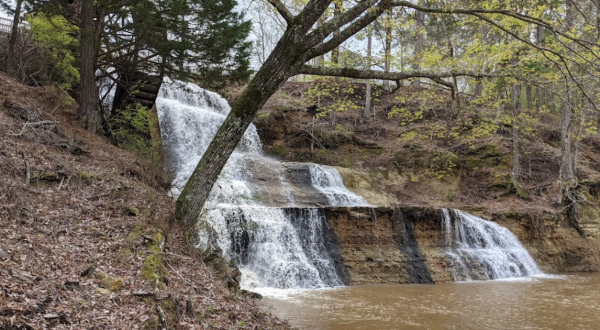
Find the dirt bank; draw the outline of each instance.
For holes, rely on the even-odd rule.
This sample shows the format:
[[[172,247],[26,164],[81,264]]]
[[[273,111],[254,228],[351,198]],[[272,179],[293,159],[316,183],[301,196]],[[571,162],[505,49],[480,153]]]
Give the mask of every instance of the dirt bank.
[[[111,145],[104,138],[79,129],[75,114],[76,105],[64,94],[53,88],[36,88],[24,86],[0,73],[0,208],[0,329],[162,329],[288,329],[287,324],[258,309],[252,300],[228,289],[229,284],[222,280],[230,269],[217,261],[205,262],[184,242],[181,230],[171,221],[175,202],[165,193],[169,182],[160,168]]]

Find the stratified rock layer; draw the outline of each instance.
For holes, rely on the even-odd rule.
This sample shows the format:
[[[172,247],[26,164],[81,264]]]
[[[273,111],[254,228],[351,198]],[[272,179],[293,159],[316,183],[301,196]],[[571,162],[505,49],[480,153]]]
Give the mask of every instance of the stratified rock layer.
[[[327,221],[335,235],[351,285],[379,283],[384,284],[449,282],[454,280],[453,273],[450,262],[444,253],[441,210],[421,207],[380,208],[354,207],[324,208]],[[594,271],[600,269],[600,245],[597,240],[581,237],[575,229],[561,224],[552,219],[549,214],[534,216],[525,212],[521,214],[494,214],[492,220],[507,228],[516,235],[542,269],[546,272],[552,273],[578,271]]]

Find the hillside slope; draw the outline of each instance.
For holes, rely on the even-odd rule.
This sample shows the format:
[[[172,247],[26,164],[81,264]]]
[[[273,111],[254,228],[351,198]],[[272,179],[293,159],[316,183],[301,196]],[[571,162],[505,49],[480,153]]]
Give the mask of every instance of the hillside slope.
[[[184,243],[182,231],[173,222],[174,201],[164,192],[168,183],[160,168],[110,144],[104,139],[78,127],[75,114],[76,105],[57,89],[27,87],[0,73],[0,208],[0,329],[163,329],[193,329],[204,328],[227,329],[288,329],[287,324],[258,309],[253,302],[235,290],[235,274],[219,260],[203,261],[195,250]]]

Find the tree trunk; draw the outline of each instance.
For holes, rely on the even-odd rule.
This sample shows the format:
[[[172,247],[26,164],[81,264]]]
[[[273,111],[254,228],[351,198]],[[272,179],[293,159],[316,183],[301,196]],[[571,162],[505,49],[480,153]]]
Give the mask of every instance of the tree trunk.
[[[391,55],[393,31],[391,23],[392,21],[392,12],[388,10],[385,31],[385,66],[384,71],[387,73],[391,72]],[[384,84],[384,88],[387,92],[391,90],[390,85],[390,81],[385,79]]]
[[[573,93],[568,85],[565,93],[561,111],[561,156],[559,174],[559,193],[558,200],[559,204],[562,204],[565,192],[571,187],[574,187],[576,183],[575,174],[575,159],[573,145],[573,111],[571,102],[573,102]],[[566,0],[565,28],[568,32],[572,28],[574,16],[573,9],[573,4],[572,0]]]
[[[561,153],[559,175],[559,193],[558,200],[559,204],[562,204],[564,191],[570,186],[574,186],[576,182],[575,177],[574,151],[572,141],[572,129],[573,115],[572,108],[570,104],[569,92],[567,92],[567,96],[562,105],[561,124]]]
[[[17,73],[17,68],[15,52],[16,41],[18,37],[18,28],[20,23],[20,19],[23,2],[23,0],[17,0],[14,17],[13,19],[13,23],[9,40],[8,45],[7,68],[7,73],[15,78]]]
[[[225,164],[241,139],[244,133],[252,121],[256,113],[287,79],[295,74],[294,66],[298,60],[300,48],[297,44],[297,32],[288,30],[284,35],[271,54],[240,96],[234,103],[230,112],[203,155],[199,163],[183,190],[177,201],[176,217],[191,234],[195,228],[203,207],[209,196],[211,190]]]
[[[483,85],[482,85],[480,80],[477,80],[476,83],[474,91],[474,97],[477,98],[481,97],[481,96],[483,92]]]
[[[424,46],[424,35],[423,31],[422,31],[424,27],[425,13],[420,11],[416,11],[415,34],[415,39],[416,37],[415,43],[412,68],[414,71],[418,71],[420,69],[420,65],[418,63],[421,52],[422,53]],[[416,87],[420,87],[420,79],[415,79],[412,84],[412,85]],[[419,5],[423,6],[427,4],[425,0],[421,0]]]
[[[544,92],[542,88],[536,86],[535,89],[535,105],[536,114],[539,114],[542,104],[542,100]],[[535,42],[537,45],[541,45],[543,41],[544,37],[544,29],[542,26],[538,25],[537,27],[536,25],[536,38]]]
[[[363,114],[364,117],[368,118],[371,114],[371,80],[367,80],[366,83],[365,104],[365,108]],[[373,35],[371,26],[368,27],[367,46],[367,70],[371,70],[372,43],[372,39]]]
[[[338,47],[334,48],[331,53],[331,62],[336,65],[340,63],[340,47],[338,46]],[[334,7],[334,19],[341,13],[343,9],[341,4],[339,2],[335,2]],[[340,34],[340,30],[339,29],[334,32],[334,36],[336,36]]]
[[[513,162],[513,166],[511,174],[513,182],[516,186],[521,170],[520,165],[519,136],[519,127],[518,125],[519,121],[519,117],[521,110],[521,103],[520,99],[521,91],[521,85],[515,83],[511,89],[513,108],[512,135]]]
[[[97,33],[94,21],[94,0],[83,0],[81,10],[81,27],[80,48],[81,52],[80,75],[80,83],[81,87],[80,104],[78,115],[79,121],[84,128],[93,132],[99,132],[102,122],[102,116],[99,105],[99,93],[95,78],[96,56]]]

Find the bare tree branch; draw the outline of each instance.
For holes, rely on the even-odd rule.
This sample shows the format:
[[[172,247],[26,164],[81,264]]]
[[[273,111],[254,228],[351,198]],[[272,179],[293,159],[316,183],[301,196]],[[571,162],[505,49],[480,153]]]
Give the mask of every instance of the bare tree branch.
[[[444,14],[460,14],[471,15],[483,19],[487,22],[497,27],[501,26],[489,18],[484,14],[498,14],[517,19],[527,23],[543,26],[545,28],[549,30],[553,33],[572,41],[584,47],[593,54],[596,58],[600,59],[590,48],[598,46],[595,43],[587,41],[583,39],[573,37],[559,30],[552,24],[542,19],[531,16],[512,10],[491,9],[471,8],[467,9],[455,8],[449,9],[424,7],[406,1],[394,0],[391,6],[400,6],[417,10],[422,12]],[[506,28],[502,30],[506,32]]]
[[[361,0],[358,4],[346,11],[336,16],[308,35],[309,42],[307,43],[308,47],[313,47],[324,40],[328,36],[355,19],[381,0]]]
[[[359,32],[374,21],[389,8],[389,1],[382,1],[375,7],[368,10],[366,14],[354,22],[338,34],[328,41],[317,45],[308,52],[305,61],[307,61],[313,58],[324,54],[332,50],[355,34]]]
[[[273,6],[286,22],[289,27],[293,24],[294,16],[280,0],[268,0],[269,3]]]
[[[455,72],[435,73],[423,71],[391,72],[368,70],[363,70],[348,68],[324,67],[318,67],[306,65],[301,65],[295,72],[298,74],[306,74],[324,76],[345,77],[359,79],[370,79],[389,80],[393,81],[402,80],[413,78],[426,78],[449,87],[454,85],[446,81],[442,83],[437,81],[438,79],[449,78],[455,76],[465,76],[478,78],[487,77],[498,77],[502,75],[488,74],[483,74],[475,72]]]
[[[299,22],[298,26],[301,30],[304,37],[331,4],[334,0],[311,0],[295,18],[296,22]]]

